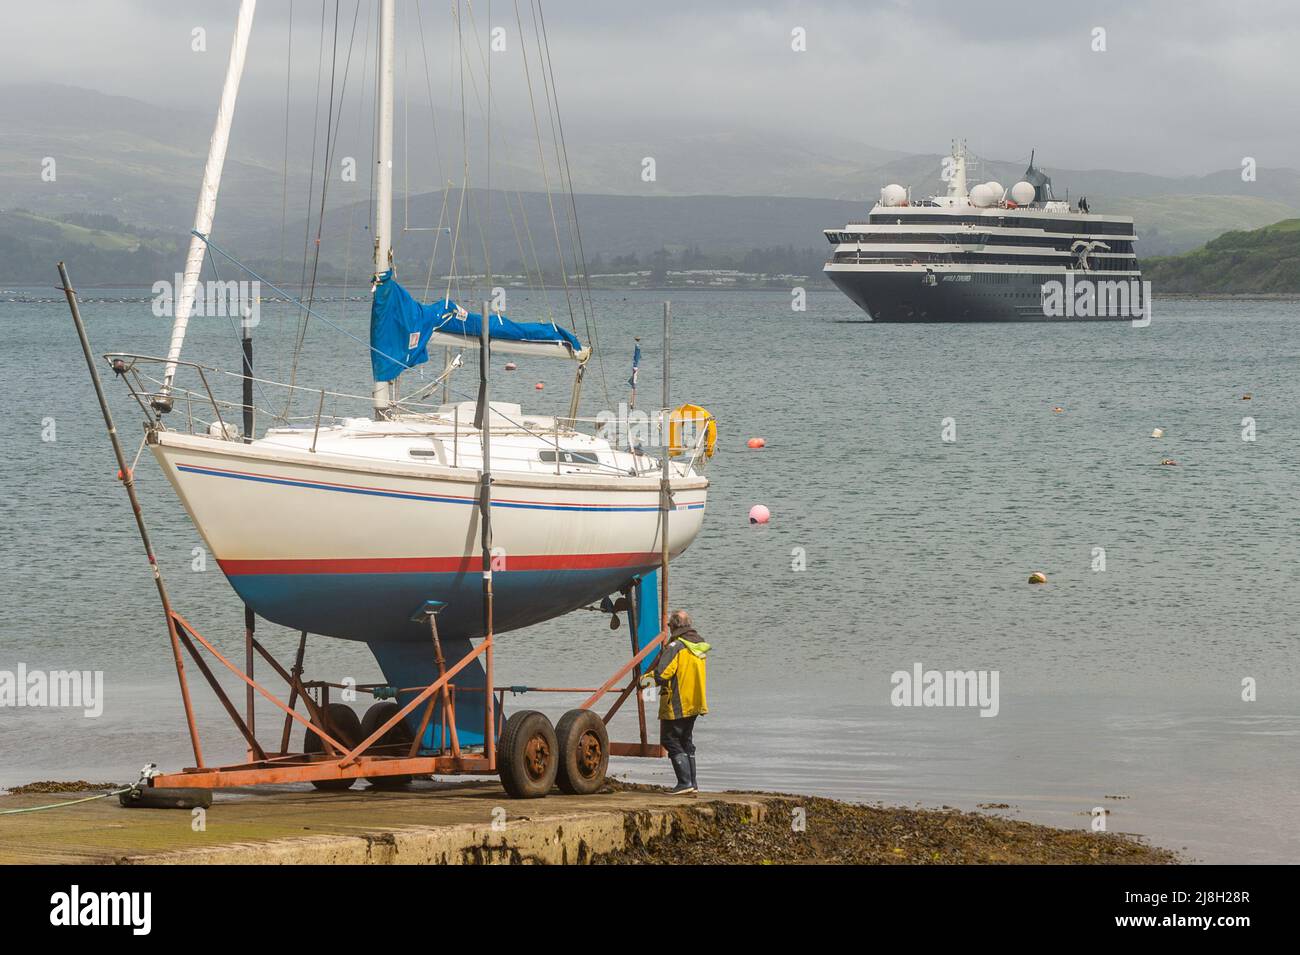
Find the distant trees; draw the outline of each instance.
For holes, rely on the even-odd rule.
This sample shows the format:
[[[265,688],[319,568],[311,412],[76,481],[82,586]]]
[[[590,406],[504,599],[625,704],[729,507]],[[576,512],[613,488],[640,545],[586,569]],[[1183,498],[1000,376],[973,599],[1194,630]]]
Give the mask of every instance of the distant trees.
[[[160,279],[170,280],[182,266],[188,236],[132,226],[107,213],[70,213],[55,220],[14,209],[0,213],[0,281],[8,285],[44,285],[53,262],[66,258],[80,284],[146,287]],[[587,275],[612,277],[598,284],[625,284],[612,276],[649,272],[636,281],[643,285],[681,284],[683,280],[673,273],[712,270],[731,270],[774,277],[783,275],[818,276],[829,252],[826,248],[755,247],[745,251],[710,251],[695,243],[685,246],[664,246],[649,252],[597,253],[587,262]],[[363,285],[369,280],[368,265],[354,260],[347,266],[331,257],[332,251],[323,256],[316,274],[318,285]],[[245,263],[274,284],[296,288],[300,273],[291,260],[283,264],[289,275],[281,275],[281,262],[251,258]],[[494,264],[494,274],[524,278],[533,285],[539,280],[536,263],[525,263],[517,256]],[[542,261],[540,280],[549,286],[558,286],[565,281],[557,261]],[[407,274],[424,274],[428,260],[421,264],[407,262]],[[126,238],[119,249],[99,240],[109,236]],[[581,270],[581,265],[571,260],[565,263],[570,276]],[[444,259],[435,265],[434,276],[445,275],[447,265]],[[474,261],[468,270],[482,270],[482,264]],[[90,232],[66,228],[73,225]]]
[[[1289,219],[1256,230],[1227,232],[1198,249],[1181,255],[1148,259],[1142,265],[1144,279],[1150,281],[1154,292],[1241,294],[1300,294],[1300,219]]]

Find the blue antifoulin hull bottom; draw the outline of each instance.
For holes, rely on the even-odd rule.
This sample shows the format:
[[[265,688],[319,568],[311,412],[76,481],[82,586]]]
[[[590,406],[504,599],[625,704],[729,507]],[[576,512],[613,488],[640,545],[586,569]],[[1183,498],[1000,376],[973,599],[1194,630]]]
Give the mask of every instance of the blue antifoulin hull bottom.
[[[229,575],[229,580],[239,596],[263,618],[295,630],[370,643],[376,641],[408,641],[427,647],[430,635],[426,623],[412,621],[411,616],[430,599],[447,604],[439,616],[439,630],[444,640],[482,637],[482,579],[479,573],[317,573]],[[494,575],[494,630],[498,633],[518,629],[565,613],[616,592],[649,567],[618,566],[598,569],[497,571]]]
[[[425,623],[423,641],[367,641],[388,683],[396,688],[427,686],[438,677],[431,633]],[[481,656],[468,664],[453,677],[457,740],[463,748],[482,746],[484,741],[486,676]],[[658,635],[660,620],[656,572],[651,572],[632,581],[633,631],[633,647],[638,650]],[[474,643],[468,638],[443,636],[442,624],[444,609],[438,616],[439,630],[446,665],[449,669],[474,650]],[[442,749],[444,740],[443,717],[440,701],[435,694],[436,701],[432,719],[421,740],[421,753],[428,755]],[[418,731],[427,706],[422,702],[404,719],[413,736]],[[398,705],[408,704],[418,693],[398,693]],[[621,639],[615,642],[620,650],[632,650]],[[643,673],[650,665],[646,660],[637,670]],[[612,652],[610,659],[612,668],[619,655]],[[551,701],[539,700],[532,706],[538,706]],[[450,732],[444,737],[450,743]],[[566,699],[566,707],[574,704]]]

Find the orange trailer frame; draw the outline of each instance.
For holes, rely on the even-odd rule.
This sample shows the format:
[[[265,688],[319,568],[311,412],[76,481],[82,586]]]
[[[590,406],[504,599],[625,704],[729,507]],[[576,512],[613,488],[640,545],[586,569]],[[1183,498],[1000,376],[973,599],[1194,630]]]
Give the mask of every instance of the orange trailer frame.
[[[289,702],[282,700],[225,656],[180,614],[169,609],[170,625],[247,743],[254,758],[243,763],[208,767],[203,760],[197,724],[188,705],[187,714],[197,765],[178,772],[155,775],[148,782],[153,787],[217,788],[405,775],[494,775],[499,769],[496,747],[483,746],[483,753],[462,750],[455,736],[455,687],[450,680],[472,661],[482,656],[490,674],[496,639],[489,634],[476,648],[426,686],[397,688],[401,692],[418,692],[380,727],[352,747],[333,736],[326,716],[329,690],[343,685],[301,679],[301,650],[294,670],[286,670],[258,639],[251,645],[291,689]],[[588,693],[578,709],[591,709],[627,677],[614,703],[601,718],[606,727],[631,695],[637,703],[640,742],[609,742],[609,756],[659,758],[666,754],[661,745],[649,741],[644,697],[638,691],[638,666],[663,644],[667,635],[661,632],[631,657],[599,687],[496,686],[486,705],[486,739],[497,740],[503,726],[506,692]],[[218,680],[201,650],[205,650],[229,671],[285,714],[285,727],[280,748],[272,751],[263,747]],[[422,704],[426,704],[420,730],[405,753],[391,752],[394,747],[377,745],[381,738]],[[416,751],[440,699],[450,733],[437,755],[418,755]],[[288,750],[287,741],[294,721],[316,733],[328,752],[322,755]],[[182,667],[179,672],[184,700],[190,698],[187,678]],[[373,693],[384,685],[356,686],[356,690]],[[309,715],[297,711],[295,701],[301,698]]]

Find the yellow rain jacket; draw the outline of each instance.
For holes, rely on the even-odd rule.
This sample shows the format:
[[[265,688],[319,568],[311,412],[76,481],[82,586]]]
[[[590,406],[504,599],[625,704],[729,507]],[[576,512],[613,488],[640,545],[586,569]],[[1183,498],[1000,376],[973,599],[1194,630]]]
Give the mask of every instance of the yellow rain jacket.
[[[660,655],[653,672],[654,679],[661,688],[658,715],[661,720],[673,720],[707,713],[706,688],[706,654],[711,648],[709,644],[700,640],[697,632],[693,629],[685,632],[668,643]]]

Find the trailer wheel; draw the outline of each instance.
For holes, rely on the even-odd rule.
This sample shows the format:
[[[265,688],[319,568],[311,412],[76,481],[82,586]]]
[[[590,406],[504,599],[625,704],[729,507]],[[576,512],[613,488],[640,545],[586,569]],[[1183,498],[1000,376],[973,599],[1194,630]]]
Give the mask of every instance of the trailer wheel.
[[[502,784],[509,796],[517,799],[544,797],[555,783],[559,761],[556,734],[546,715],[536,711],[526,710],[514,713],[507,721],[501,735],[498,750],[498,768]]]
[[[396,702],[384,701],[373,704],[366,712],[360,723],[360,739],[366,739],[401,709]],[[384,755],[398,755],[405,756],[412,741],[412,735],[404,721],[399,721],[371,747],[390,747],[380,751]],[[413,778],[410,774],[365,777],[373,787],[384,789],[394,789],[403,787],[409,784]]]
[[[559,748],[559,762],[557,783],[562,792],[573,795],[589,795],[598,791],[604,784],[608,766],[609,748],[607,729],[602,719],[590,710],[576,709],[565,713],[555,729]]]
[[[345,704],[334,702],[325,707],[325,716],[328,723],[327,731],[329,735],[351,748],[366,737],[362,735],[360,720],[353,709]],[[341,791],[349,789],[356,781],[354,777],[338,779],[318,780],[311,781],[312,786],[321,791]],[[309,755],[327,752],[326,746],[314,730],[307,729],[304,739],[304,753]]]

